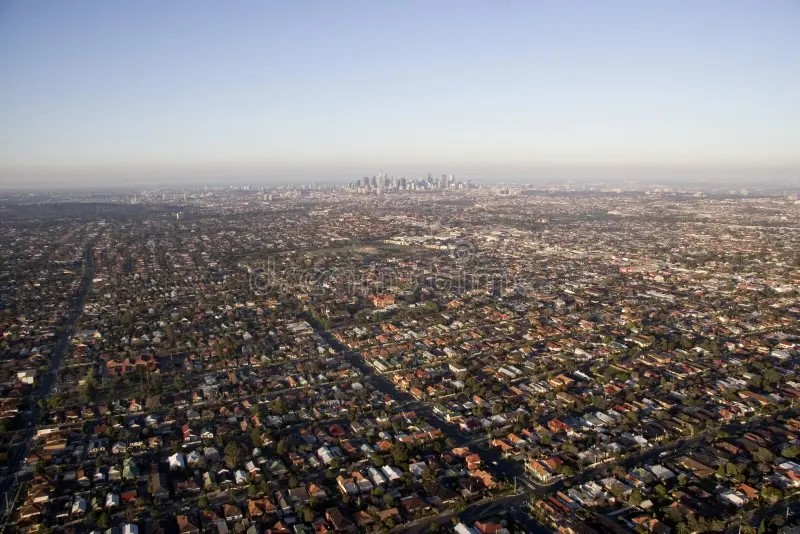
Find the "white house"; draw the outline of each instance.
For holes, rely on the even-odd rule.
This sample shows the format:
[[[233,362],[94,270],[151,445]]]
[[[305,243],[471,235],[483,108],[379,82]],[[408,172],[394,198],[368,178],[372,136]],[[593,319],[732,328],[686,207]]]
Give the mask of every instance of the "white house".
[[[390,481],[394,481],[402,477],[402,473],[398,469],[392,466],[383,466],[381,469],[382,471]]]
[[[183,454],[178,452],[168,457],[168,462],[170,470],[183,470],[186,465],[185,458]]]
[[[34,384],[35,379],[36,375],[36,369],[28,369],[17,372],[17,379],[21,382],[25,384]]]
[[[109,492],[106,496],[105,504],[105,508],[110,509],[119,507],[120,499],[119,495],[111,492]]]
[[[71,513],[74,516],[81,516],[85,514],[88,509],[88,504],[86,500],[80,497],[75,497],[75,500],[73,502]]]

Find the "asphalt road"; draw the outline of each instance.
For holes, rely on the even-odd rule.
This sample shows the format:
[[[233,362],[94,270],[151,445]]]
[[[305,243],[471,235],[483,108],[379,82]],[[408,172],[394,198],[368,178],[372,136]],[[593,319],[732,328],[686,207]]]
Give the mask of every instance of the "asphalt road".
[[[475,440],[475,436],[464,432],[456,425],[447,422],[436,416],[428,405],[421,403],[410,394],[400,390],[384,376],[375,372],[373,368],[367,364],[358,352],[346,348],[329,332],[319,327],[312,319],[308,318],[318,334],[333,348],[341,352],[351,365],[359,370],[368,382],[379,391],[388,395],[397,402],[414,406],[416,414],[433,427],[437,428],[457,446],[466,446]],[[516,477],[526,479],[523,467],[516,461],[505,460],[498,449],[471,447],[479,455],[485,468],[503,480],[510,482]],[[461,521],[471,524],[478,519],[522,505],[531,497],[521,494],[497,498],[485,503],[473,504],[458,514]],[[452,513],[433,517],[402,529],[403,532],[420,533],[427,532],[431,523],[445,524],[456,514]],[[549,530],[537,524],[532,518],[525,516],[530,527],[537,526],[530,532],[546,534]]]
[[[437,417],[429,406],[421,403],[410,394],[399,389],[383,375],[376,373],[374,369],[366,363],[359,353],[348,349],[339,343],[333,335],[323,329],[317,328],[317,332],[331,346],[342,353],[351,365],[358,369],[369,383],[379,391],[388,395],[398,402],[416,406],[415,413],[427,423],[440,430],[458,446],[465,446],[475,439],[475,436],[464,432],[456,425],[445,421]],[[498,474],[509,481],[516,477],[524,477],[524,469],[516,462],[505,460],[497,449],[477,449],[473,450],[480,456],[485,468]]]
[[[796,520],[796,518],[800,513],[800,494],[797,493],[782,501],[765,508],[758,508],[747,513],[741,524],[751,526],[757,528],[762,520],[767,520],[778,515],[788,517],[789,524]],[[731,525],[726,531],[727,534],[731,534],[738,533],[738,525]]]
[[[30,412],[26,426],[22,433],[20,442],[11,449],[9,456],[8,475],[0,481],[0,494],[4,495],[3,503],[12,501],[15,496],[16,476],[28,452],[28,447],[34,436],[37,429],[37,424],[41,415],[38,401],[47,399],[52,392],[62,365],[69,351],[69,341],[74,332],[74,328],[82,314],[86,296],[90,289],[94,275],[93,266],[93,243],[89,243],[84,253],[84,261],[86,268],[83,274],[76,299],[63,321],[52,351],[48,373],[38,376],[38,384],[32,396],[33,407]],[[5,520],[6,511],[4,507],[0,512],[0,517]]]
[[[698,446],[706,444],[717,433],[715,429],[699,433],[695,436],[634,453],[613,462],[604,463],[582,471],[571,477],[558,480],[551,484],[532,487],[519,485],[520,494],[495,498],[487,502],[473,504],[458,514],[460,521],[471,525],[475,520],[503,512],[511,513],[513,518],[525,525],[526,531],[538,534],[549,532],[547,528],[540,525],[529,515],[518,509],[532,497],[543,497],[572,486],[594,480],[616,465],[628,468],[647,463],[659,463],[687,453]],[[374,387],[397,401],[414,406],[416,413],[434,427],[438,428],[458,446],[464,446],[473,441],[475,437],[462,432],[459,427],[436,417],[430,407],[418,401],[408,393],[397,389],[385,376],[377,373],[364,360],[358,352],[347,349],[328,332],[320,328],[315,330],[334,348],[342,352],[352,366],[360,370],[365,377]],[[522,466],[517,462],[506,460],[497,449],[474,447],[475,452],[479,454],[484,466],[510,483],[515,477],[527,480]],[[419,533],[427,532],[433,522],[446,526],[456,513],[448,513],[422,520],[414,524],[401,528],[402,532]],[[740,432],[760,424],[765,418],[761,417],[747,422],[734,422],[722,425],[722,429],[730,433]],[[309,318],[311,325],[315,323]]]

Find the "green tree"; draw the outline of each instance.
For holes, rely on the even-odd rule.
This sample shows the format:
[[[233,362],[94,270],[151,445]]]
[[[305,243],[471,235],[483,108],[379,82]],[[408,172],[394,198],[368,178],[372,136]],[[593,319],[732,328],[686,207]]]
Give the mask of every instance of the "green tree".
[[[62,398],[58,393],[53,393],[47,400],[47,405],[48,409],[53,410],[59,409],[64,406],[64,402]]]
[[[81,402],[85,404],[92,400],[96,392],[97,386],[95,378],[95,372],[93,367],[90,367],[85,376],[79,388],[79,398]]]
[[[251,439],[253,446],[258,447],[262,446],[263,442],[263,434],[262,430],[258,427],[254,427],[250,433]]]
[[[185,379],[184,378],[181,373],[176,373],[173,380],[173,385],[176,391],[183,391],[186,385]]]
[[[772,462],[773,458],[773,454],[766,448],[761,447],[755,450],[752,455],[754,460],[763,463],[768,463]]]
[[[407,461],[408,457],[407,451],[405,445],[400,442],[396,442],[392,449],[392,454],[394,462],[397,464]]]
[[[725,466],[725,472],[728,477],[735,477],[739,474],[739,470],[735,463],[731,463],[733,462],[728,462]]]
[[[226,445],[224,450],[225,458],[225,462],[228,468],[232,469],[238,465],[240,456],[240,451],[238,446],[235,442],[231,442]]]
[[[434,482],[437,479],[435,470],[430,466],[426,466],[422,474],[422,481],[426,483]]]
[[[781,451],[781,456],[788,459],[793,459],[797,458],[800,453],[800,449],[795,445],[786,445]]]
[[[780,489],[770,486],[766,486],[761,490],[760,494],[760,498],[765,502],[769,504],[773,504],[783,499],[784,495]]]

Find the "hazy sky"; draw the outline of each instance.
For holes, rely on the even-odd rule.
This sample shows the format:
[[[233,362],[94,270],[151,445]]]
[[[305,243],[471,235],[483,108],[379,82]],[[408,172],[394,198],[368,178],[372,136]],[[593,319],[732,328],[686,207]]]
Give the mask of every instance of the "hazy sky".
[[[511,1],[256,1],[252,2],[160,1],[4,1],[0,2],[0,187],[40,183],[120,183],[160,180],[274,180],[351,179],[383,169],[393,174],[453,172],[460,176],[495,178],[608,177],[618,175],[637,178],[737,176],[742,179],[768,180],[800,174],[800,1]]]

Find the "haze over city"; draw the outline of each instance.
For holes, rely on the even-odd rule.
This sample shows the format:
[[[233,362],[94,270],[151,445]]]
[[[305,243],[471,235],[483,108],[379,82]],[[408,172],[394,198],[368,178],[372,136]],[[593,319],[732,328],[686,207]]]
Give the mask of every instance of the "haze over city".
[[[381,168],[412,178],[443,170],[471,180],[540,182],[626,180],[650,182],[796,183],[800,166],[800,132],[799,5],[796,1],[754,2],[408,2],[151,2],[5,2],[0,7],[0,188],[103,186],[158,184],[344,182]]]
[[[800,1],[482,1],[82,0],[73,2],[0,0],[0,534],[800,534]]]

